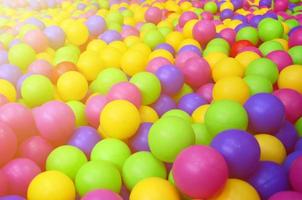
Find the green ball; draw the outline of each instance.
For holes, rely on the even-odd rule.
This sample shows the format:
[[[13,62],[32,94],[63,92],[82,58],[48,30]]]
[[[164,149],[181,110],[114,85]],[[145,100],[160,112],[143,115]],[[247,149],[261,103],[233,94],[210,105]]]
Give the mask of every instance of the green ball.
[[[212,39],[207,45],[207,48],[214,46],[222,46],[228,50],[228,51],[230,50],[230,46],[228,42],[225,40],[221,38],[214,38],[216,39]]]
[[[166,162],[171,163],[175,160],[177,155],[185,148],[191,145],[195,144],[195,134],[192,127],[190,123],[178,117],[164,117],[154,123],[149,132],[148,139],[148,143],[151,151],[154,156],[160,160]]]
[[[104,0],[99,0],[99,4],[100,8],[107,9],[109,9],[110,5],[108,1]]]
[[[269,59],[265,58],[258,58],[250,63],[247,67],[245,73],[246,76],[252,75],[261,76],[269,80],[272,84],[276,82],[278,78],[279,72],[277,66],[274,62]]]
[[[253,27],[245,27],[241,29],[240,29],[237,34],[236,37],[236,41],[244,40],[248,40],[249,41],[255,45],[258,43],[259,39],[257,29]]]
[[[159,30],[159,32],[165,37],[171,32],[173,31],[168,27],[161,27],[157,29]]]
[[[218,8],[215,2],[207,2],[204,6],[204,10],[213,13],[211,14],[216,14],[218,9]]]
[[[168,177],[168,181],[173,185],[175,185],[175,181],[173,176],[173,172],[172,169],[169,173]]]
[[[106,20],[107,24],[113,23],[122,24],[123,22],[123,16],[120,12],[116,11],[112,11],[114,12],[109,12],[107,16],[106,15]]]
[[[288,52],[293,60],[293,63],[296,64],[302,65],[302,46],[295,46],[291,48],[290,48]]]
[[[218,100],[211,104],[207,111],[205,115],[205,124],[208,131],[214,136],[221,132],[225,130],[232,129],[246,130],[246,129],[248,125],[248,116],[246,111],[240,103],[230,100]]]
[[[50,80],[46,77],[42,75],[31,75],[24,80],[22,85],[21,88],[21,95],[24,100],[29,107],[34,107],[42,105],[42,104],[54,99],[54,95],[55,93],[54,88]]]
[[[122,10],[122,15],[125,17],[132,17],[134,15],[132,11],[127,9],[123,11]]]
[[[290,28],[291,31],[291,29],[300,25],[298,21],[294,19],[289,19],[285,21],[286,25]]]
[[[160,31],[156,30],[151,30],[147,32],[146,32],[143,39],[144,43],[148,45],[150,48],[154,49],[157,45],[165,42],[165,38],[164,37],[161,33]]]
[[[9,49],[8,54],[8,59],[10,64],[18,66],[21,70],[25,71],[30,64],[36,59],[36,54],[34,50],[28,45],[23,43],[15,45]]]
[[[282,37],[284,33],[284,29],[282,23],[277,20],[270,18],[264,18],[266,19],[261,20],[258,26],[258,32],[259,36],[262,41],[268,41],[277,38],[282,38]]]
[[[81,52],[80,53],[80,49],[76,46],[72,45],[68,45],[63,47],[62,47],[57,50],[55,54],[54,60],[54,64],[56,65],[62,62],[66,62],[64,61],[70,62],[76,65]]]
[[[193,12],[197,14],[197,15],[201,15],[202,14],[204,10],[200,8],[195,8]]]
[[[84,126],[88,124],[87,121],[85,112],[85,108],[86,108],[85,104],[79,101],[70,101],[68,102],[67,103],[67,104],[72,110],[75,116],[76,120],[76,125],[77,127],[82,126]]]
[[[120,32],[121,32],[122,28],[122,26],[120,24],[113,22],[109,24],[108,24],[107,28],[109,29],[107,30],[114,30]]]
[[[56,148],[49,154],[46,162],[46,170],[54,170],[62,172],[73,180],[74,180],[79,170],[87,161],[86,155],[79,149],[73,146],[69,145],[65,145]]]
[[[192,119],[190,115],[186,112],[182,110],[178,109],[173,109],[168,111],[162,115],[162,118],[167,117],[178,117],[185,121],[189,123],[192,123]]]
[[[147,32],[152,30],[156,30],[157,28],[157,26],[155,24],[151,23],[144,23],[140,29],[141,32]]]
[[[121,171],[125,161],[131,154],[131,152],[127,144],[120,140],[112,138],[108,138],[102,140],[95,145],[91,153],[91,159],[92,161],[97,160],[101,160],[111,162],[111,163],[116,165],[117,168]]]
[[[106,161],[89,161],[80,168],[76,176],[75,181],[76,188],[81,197],[82,196],[83,196],[87,193],[96,189],[105,189],[113,191],[117,193],[119,193],[121,189],[122,183],[121,175],[120,174],[118,169],[112,164]]]
[[[247,84],[250,90],[250,94],[252,95],[260,93],[272,93],[273,89],[272,83],[267,78],[257,75],[249,75],[245,77],[244,80]]]
[[[192,123],[192,127],[194,131],[196,140],[195,144],[202,145],[209,145],[211,142],[213,138],[213,137],[208,131],[205,124],[198,123],[194,123],[193,125]]]
[[[203,56],[206,56],[211,53],[218,53],[216,52],[227,54],[225,55],[229,55],[229,50],[223,46],[218,46],[214,45],[216,46],[210,46],[206,48],[203,52]]]
[[[136,85],[140,91],[142,96],[143,104],[144,105],[149,105],[153,103],[159,98],[161,91],[161,85],[159,79],[153,74],[149,72],[140,72],[136,74],[130,79],[130,82]]]
[[[295,127],[300,137],[302,137],[302,117],[301,117],[296,121],[295,126]]]
[[[275,41],[267,41],[263,43],[259,46],[259,49],[262,53],[265,57],[266,56],[270,53],[274,51],[280,50],[284,50],[282,45],[279,42]]]
[[[132,155],[126,160],[124,165],[122,171],[123,180],[126,186],[129,190],[132,190],[137,183],[142,180],[149,177],[159,177],[165,179],[166,179],[167,174],[166,170],[165,165],[153,156],[150,152],[146,152],[142,151],[143,152],[137,152]]]

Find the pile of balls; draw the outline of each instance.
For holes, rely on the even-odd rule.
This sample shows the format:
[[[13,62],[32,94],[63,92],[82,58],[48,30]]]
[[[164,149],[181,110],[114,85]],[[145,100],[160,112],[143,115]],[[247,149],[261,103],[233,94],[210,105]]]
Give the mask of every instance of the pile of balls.
[[[3,0],[0,6],[0,200],[213,200],[302,200],[302,2],[298,0],[84,0],[80,1],[50,0]]]

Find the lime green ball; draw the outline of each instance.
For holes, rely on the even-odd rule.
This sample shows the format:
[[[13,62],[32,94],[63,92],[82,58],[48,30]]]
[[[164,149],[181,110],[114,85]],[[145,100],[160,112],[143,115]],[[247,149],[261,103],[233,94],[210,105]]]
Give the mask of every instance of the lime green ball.
[[[247,67],[245,73],[246,76],[252,75],[261,76],[269,80],[272,84],[276,82],[277,81],[279,72],[276,64],[269,59],[265,58],[258,58],[250,63]]]
[[[165,37],[171,32],[173,31],[168,27],[161,27],[157,29],[159,30],[159,32]]]
[[[113,11],[107,14],[109,15],[106,16],[106,20],[107,24],[114,23],[122,24],[123,22],[123,16],[120,12],[116,11]]]
[[[207,48],[214,46],[222,46],[228,50],[229,52],[230,47],[229,43],[225,40],[221,38],[214,38],[216,39],[212,39],[207,45]]]
[[[74,180],[78,171],[87,161],[86,155],[79,149],[73,146],[69,145],[65,145],[56,148],[49,154],[46,162],[46,170],[54,170],[62,172],[73,180]]]
[[[302,65],[302,46],[295,46],[291,48],[290,48],[288,52],[293,60],[293,63],[296,64]]]
[[[248,40],[249,41],[255,45],[258,43],[259,39],[257,29],[253,27],[245,27],[241,29],[240,29],[237,34],[236,37],[236,41],[244,40]]]
[[[272,83],[267,78],[257,75],[249,75],[245,77],[244,80],[247,84],[250,90],[250,94],[253,95],[259,93],[272,93],[273,89]]]
[[[259,50],[263,53],[262,54],[266,56],[267,55],[271,52],[274,51],[280,50],[284,50],[282,45],[279,42],[275,41],[267,41],[263,43],[259,46]]]
[[[107,25],[109,31],[110,30],[114,30],[120,32],[121,32],[122,28],[122,26],[120,24],[113,22]]]
[[[173,176],[173,172],[172,169],[169,173],[168,178],[169,182],[174,185],[175,185],[175,181]]]
[[[134,15],[132,11],[127,9],[123,11],[122,10],[122,15],[125,17],[132,17]]]
[[[140,29],[141,32],[147,32],[152,30],[156,30],[157,28],[157,26],[155,24],[151,23],[144,23]]]
[[[299,0],[289,0],[289,2],[294,3],[299,3],[301,1]]]
[[[23,43],[15,45],[13,47],[9,49],[8,54],[8,59],[11,65],[12,64],[18,66],[21,70],[25,71],[30,64],[36,59],[36,54],[34,50],[28,45]]]
[[[295,127],[300,137],[302,137],[302,117],[301,117],[296,121],[295,126]]]
[[[241,104],[237,102],[230,100],[218,100],[211,104],[208,109],[205,115],[205,124],[208,131],[214,136],[221,132],[225,130],[232,129],[246,130],[246,129],[248,125],[248,117],[247,113]]]
[[[126,75],[122,70],[115,68],[107,68],[99,73],[95,81],[94,80],[90,87],[93,92],[97,92],[101,94],[107,94],[113,85],[117,83],[126,81],[128,80]]]
[[[121,189],[122,183],[121,175],[120,174],[118,169],[112,164],[106,161],[89,161],[80,168],[76,176],[75,181],[76,188],[81,197],[82,196],[83,196],[87,193],[96,189],[105,189],[113,191],[117,193],[119,193]]]
[[[214,2],[210,2],[212,1],[208,2],[204,5],[204,10],[212,13],[213,14],[217,13],[218,8],[216,3]]]
[[[185,148],[191,145],[195,144],[195,135],[191,124],[184,120],[178,117],[164,117],[154,123],[149,132],[148,139],[148,143],[151,151],[153,155],[157,158],[162,161],[171,163],[175,160],[177,155]]]
[[[40,75],[31,75],[24,80],[22,85],[21,88],[21,95],[24,100],[28,106],[32,107],[39,106],[49,101],[54,99],[54,88],[51,82],[47,77]]]
[[[112,138],[106,138],[108,139],[104,139],[96,144],[93,149],[91,153],[91,159],[92,161],[97,160],[101,160],[111,162],[111,163],[116,165],[117,168],[121,171],[125,161],[131,154],[131,152],[127,144],[120,140]]]
[[[10,46],[9,45],[14,38],[15,38],[13,34],[7,33],[1,33],[0,37],[0,41],[6,48]]]
[[[146,178],[151,177],[159,177],[165,179],[166,179],[167,174],[166,170],[165,165],[153,156],[150,152],[146,152],[142,151],[143,152],[139,152],[135,153],[128,158],[125,162],[122,170],[122,174],[124,182],[126,186],[129,190],[132,190],[135,185],[140,181]]]
[[[164,114],[162,117],[162,118],[167,117],[178,117],[185,121],[189,122],[187,123],[192,123],[192,119],[190,115],[186,112],[182,110],[178,109],[173,109],[171,110],[170,110],[165,113]]]
[[[291,29],[300,25],[298,21],[294,19],[289,19],[285,21],[285,23],[290,29],[291,31]]]
[[[154,49],[157,45],[165,42],[165,38],[164,37],[161,33],[160,31],[156,30],[151,30],[147,32],[145,33],[147,34],[145,34],[143,39],[144,43],[148,45],[150,48]]]
[[[229,55],[229,50],[223,46],[218,46],[214,45],[216,46],[210,46],[206,48],[203,52],[203,56],[206,56],[211,53],[219,53],[217,52],[222,53],[228,55]]]
[[[85,113],[85,104],[79,101],[70,101],[68,102],[67,103],[67,104],[72,110],[75,116],[76,120],[76,125],[77,127],[82,126],[83,126],[87,125],[87,121]]]
[[[272,18],[266,18],[262,20],[261,20],[258,26],[258,32],[259,36],[262,41],[268,41],[277,38],[282,38],[282,37],[284,33],[284,29],[282,23]]]
[[[54,60],[54,64],[56,65],[60,63],[65,61],[70,62],[74,64],[77,64],[78,59],[80,55],[80,49],[76,46],[72,45],[68,45],[63,47],[62,47],[57,50],[55,54]]]
[[[208,132],[205,124],[198,123],[194,123],[193,125],[192,123],[192,127],[194,131],[195,135],[195,140],[196,138],[195,144],[202,145],[209,145],[211,142],[213,138],[213,136]]]
[[[130,79],[130,82],[136,85],[140,91],[143,99],[143,105],[148,105],[153,103],[159,98],[161,91],[161,85],[159,80],[154,74],[147,72],[140,72],[136,74]]]
[[[196,15],[201,15],[204,10],[200,8],[195,8],[194,11],[194,13],[198,14]]]
[[[109,1],[105,0],[99,0],[99,4],[100,8],[107,9],[110,7]]]

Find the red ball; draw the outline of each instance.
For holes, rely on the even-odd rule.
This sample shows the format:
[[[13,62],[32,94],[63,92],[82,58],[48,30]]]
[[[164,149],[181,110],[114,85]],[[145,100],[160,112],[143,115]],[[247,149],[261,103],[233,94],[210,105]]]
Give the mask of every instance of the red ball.
[[[242,40],[235,42],[231,47],[231,56],[234,57],[244,48],[250,46],[254,46],[250,41],[246,40]]]

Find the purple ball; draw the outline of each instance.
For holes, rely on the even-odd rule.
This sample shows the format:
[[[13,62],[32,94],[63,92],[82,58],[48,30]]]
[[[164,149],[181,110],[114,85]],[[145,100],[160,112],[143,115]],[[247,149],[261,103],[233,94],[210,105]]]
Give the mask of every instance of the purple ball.
[[[119,32],[118,32],[114,30],[108,30],[106,31],[102,34],[99,36],[99,40],[100,39],[104,41],[108,44],[113,41],[123,40],[122,39],[122,38]]]
[[[242,7],[243,5],[243,0],[231,0],[232,3],[235,9],[238,9]]]
[[[242,15],[238,14],[234,16],[233,19],[235,20],[236,19],[242,21],[244,23],[248,23],[248,21],[246,17]]]
[[[0,78],[3,79],[4,79],[10,82],[14,85],[16,85],[19,79],[22,75],[22,72],[19,67],[9,64],[5,64],[0,66]]]
[[[0,65],[5,64],[7,64],[9,62],[8,59],[8,55],[7,51],[3,50],[0,50]]]
[[[223,10],[220,14],[220,17],[222,20],[232,18],[234,14],[232,10],[228,9]]]
[[[104,19],[103,18],[103,17],[96,15],[89,17],[87,21],[86,20],[86,25],[88,28],[89,32],[92,36],[96,36],[102,33],[106,30],[106,23]]]
[[[287,190],[290,188],[287,174],[286,170],[281,166],[273,162],[267,161],[261,161],[256,170],[254,174],[250,177],[248,181],[258,192],[262,199],[267,199],[274,194],[278,192]]]
[[[186,112],[191,115],[195,109],[202,105],[207,104],[207,101],[203,98],[198,95],[199,94],[194,93],[190,93],[190,94],[185,95],[179,100],[178,104],[178,108]]]
[[[21,43],[22,41],[19,39],[14,39],[10,42],[9,47],[10,48],[11,48],[16,45]]]
[[[148,143],[148,139],[149,131],[152,125],[152,123],[142,123],[139,128],[135,135],[130,139],[129,143],[131,148],[134,152],[143,151],[150,151]]]
[[[80,149],[88,156],[89,156],[93,148],[101,139],[101,138],[96,129],[93,128],[88,126],[82,126],[75,130],[74,134],[73,135],[70,139],[68,143],[70,145],[72,145],[79,148]]]
[[[257,133],[268,133],[275,134],[283,124],[285,120],[285,108],[282,102],[275,96],[271,94],[264,93],[260,93],[250,97],[246,102],[244,106],[248,114],[249,120],[249,129]]]
[[[247,178],[254,172],[257,167],[259,163],[260,157],[260,148],[258,143],[254,136],[247,132],[242,130],[227,130],[220,133],[212,140],[211,145],[214,148],[222,154],[228,165],[229,169],[229,173],[231,178],[239,178],[243,179]]]
[[[77,9],[80,10],[84,10],[86,7],[86,5],[82,3],[80,3],[77,5]]]
[[[166,43],[162,43],[158,45],[157,45],[155,49],[155,50],[158,49],[163,49],[169,51],[173,56],[175,54],[175,50],[174,49],[170,44]]]
[[[283,192],[279,192],[270,197],[268,200],[302,200],[302,193],[291,191],[281,191]]]
[[[64,31],[58,26],[50,26],[44,29],[44,33],[48,39],[49,44],[53,49],[57,49],[63,46],[65,42],[65,36],[66,38]]]
[[[259,5],[261,7],[269,7],[267,8],[271,7],[272,0],[260,0]]]
[[[250,25],[248,23],[244,22],[242,23],[237,26],[236,25],[235,31],[237,32],[243,28],[245,27],[249,27]]]
[[[289,154],[286,158],[283,163],[283,165],[287,172],[288,170],[289,172],[291,165],[292,167],[292,164],[298,157],[302,156],[302,150],[296,150],[296,151]]]
[[[18,195],[7,195],[9,196],[4,196],[0,197],[0,200],[27,200],[25,198]]]
[[[252,17],[249,22],[251,26],[252,25],[253,27],[257,27],[260,22],[263,18],[264,17],[260,15],[256,15]]]
[[[176,108],[177,106],[176,102],[169,96],[164,94],[162,94],[158,99],[152,106],[157,113],[157,114],[161,116],[162,115],[168,111]]]
[[[286,121],[284,124],[276,134],[276,137],[282,142],[286,149],[287,153],[289,153],[293,151],[295,147],[295,145],[298,139],[298,134],[294,126],[290,122]]]
[[[298,151],[296,150],[301,150],[302,152],[302,138],[299,138],[297,142],[296,141],[295,150]]]
[[[276,19],[277,21],[278,17],[274,12],[268,12],[265,14],[264,15],[265,18],[269,18]]]
[[[193,45],[186,45],[184,46],[177,52],[180,53],[187,51],[190,51],[195,53],[199,56],[201,56],[201,50],[197,47]]]
[[[36,26],[40,29],[43,30],[45,28],[45,24],[43,22],[36,18],[32,17],[30,18],[29,18],[26,20],[25,21],[26,24],[31,24]]]
[[[162,88],[162,93],[170,95],[173,95],[177,93],[182,87],[184,83],[184,77],[180,69],[173,65],[163,65],[165,66],[161,66],[155,73],[159,80],[160,80]]]

